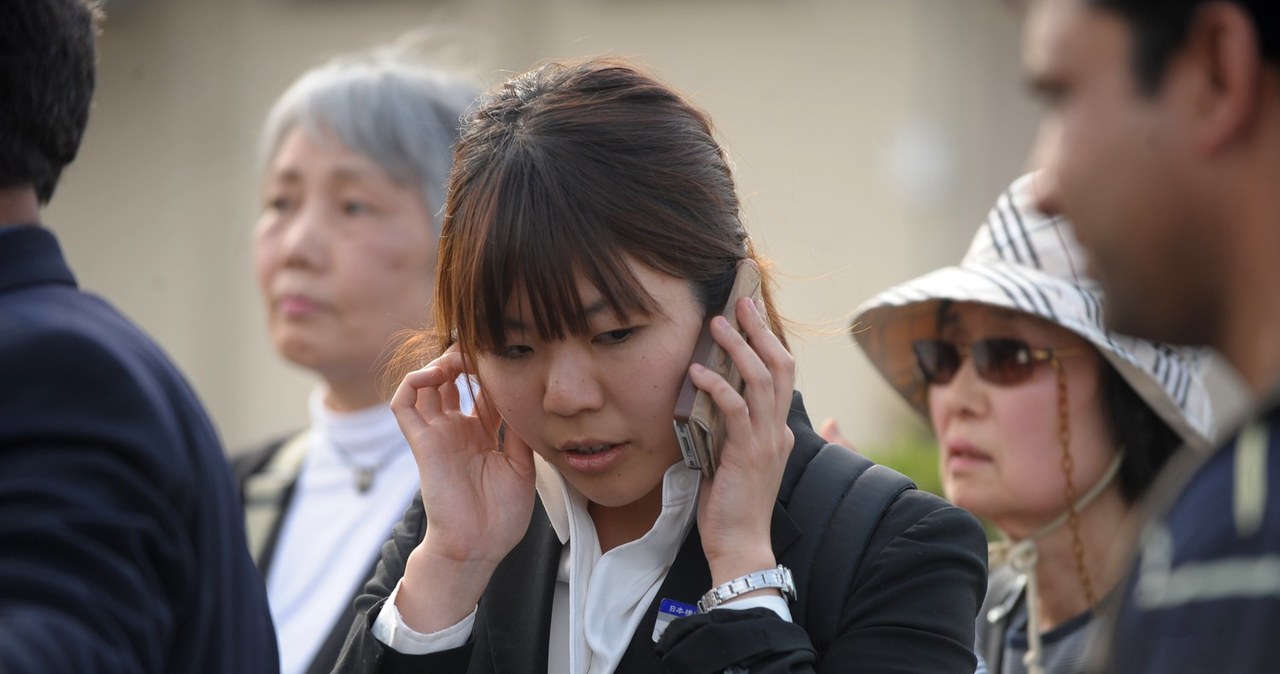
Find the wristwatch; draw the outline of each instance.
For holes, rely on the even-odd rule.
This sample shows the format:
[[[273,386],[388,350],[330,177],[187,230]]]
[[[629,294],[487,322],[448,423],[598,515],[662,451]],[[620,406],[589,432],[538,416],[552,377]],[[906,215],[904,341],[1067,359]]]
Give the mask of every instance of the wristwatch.
[[[796,590],[791,571],[787,567],[780,565],[775,568],[750,573],[736,578],[718,586],[705,593],[698,602],[699,611],[704,613],[724,603],[742,595],[760,589],[779,589],[787,601],[795,600]]]

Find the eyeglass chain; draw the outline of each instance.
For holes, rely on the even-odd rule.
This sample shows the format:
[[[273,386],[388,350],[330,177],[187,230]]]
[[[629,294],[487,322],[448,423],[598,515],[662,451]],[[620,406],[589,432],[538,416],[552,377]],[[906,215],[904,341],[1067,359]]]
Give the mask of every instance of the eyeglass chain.
[[[1096,600],[1092,586],[1091,577],[1086,567],[1084,547],[1079,528],[1079,514],[1076,505],[1076,489],[1073,476],[1074,462],[1070,449],[1071,434],[1070,430],[1067,385],[1064,369],[1060,361],[1056,357],[1052,361],[1056,372],[1058,384],[1060,437],[1062,449],[1062,466],[1065,478],[1065,497],[1068,515],[1068,526],[1072,535],[1072,547],[1079,577],[1082,584],[1088,606],[1091,610],[1096,607]]]
[[[1122,447],[1097,483],[1078,499],[1072,475],[1074,464],[1070,451],[1069,411],[1065,373],[1059,360],[1055,357],[1052,361],[1058,383],[1059,413],[1059,436],[1063,451],[1062,465],[1066,475],[1065,495],[1067,502],[1067,511],[1042,527],[1027,538],[1016,541],[1007,540],[991,544],[990,565],[996,566],[1007,562],[1014,570],[1027,578],[1026,587],[1028,649],[1022,660],[1029,674],[1044,674],[1041,659],[1042,646],[1039,625],[1039,602],[1036,569],[1038,562],[1036,542],[1066,522],[1072,533],[1072,547],[1079,575],[1091,611],[1096,605],[1091,579],[1084,562],[1084,548],[1079,529],[1079,511],[1089,505],[1116,478],[1125,453]]]

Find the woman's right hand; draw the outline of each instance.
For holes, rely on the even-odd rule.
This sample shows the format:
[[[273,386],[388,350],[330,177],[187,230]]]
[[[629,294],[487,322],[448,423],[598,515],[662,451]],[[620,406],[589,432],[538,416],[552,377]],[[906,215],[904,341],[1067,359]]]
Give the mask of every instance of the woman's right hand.
[[[497,565],[525,535],[534,504],[535,472],[532,450],[512,432],[505,432],[501,449],[492,424],[499,417],[481,389],[475,396],[478,415],[467,415],[460,410],[457,378],[465,372],[461,353],[453,347],[425,367],[406,376],[391,399],[391,408],[417,462],[428,523],[425,539],[409,556],[396,605],[407,625],[420,632],[435,632],[457,623],[473,610]]]

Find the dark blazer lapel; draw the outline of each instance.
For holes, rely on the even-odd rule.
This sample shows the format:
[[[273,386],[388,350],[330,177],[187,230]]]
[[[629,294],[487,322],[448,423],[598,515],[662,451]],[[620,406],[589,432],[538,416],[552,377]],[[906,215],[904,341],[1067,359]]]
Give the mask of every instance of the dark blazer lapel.
[[[655,599],[643,617],[616,672],[622,674],[661,671],[661,664],[656,655],[652,635],[658,609],[662,599],[667,598],[695,605],[704,593],[711,588],[711,576],[695,523],[675,559]],[[794,428],[799,427],[795,445],[780,487],[779,500],[775,504],[771,525],[771,540],[775,555],[780,561],[791,546],[800,539],[802,532],[784,506],[806,463],[826,443],[810,428],[799,392],[794,394],[789,423]]]
[[[710,571],[702,548],[700,535],[695,523],[678,553],[657,595],[640,622],[616,672],[622,674],[661,671],[661,664],[656,655],[652,634],[661,600],[665,598],[696,605],[697,601],[711,586]],[[812,429],[807,417],[800,394],[795,392],[788,421],[792,428],[799,428],[792,456],[785,471],[771,523],[771,538],[776,558],[782,559],[784,554],[802,535],[799,526],[785,509],[784,505],[808,461],[825,443]]]
[[[654,650],[653,631],[659,606],[663,598],[696,605],[697,600],[710,588],[710,573],[701,543],[701,539],[695,524],[691,529],[680,549],[655,598],[644,614],[616,670],[616,674],[641,673],[646,674],[662,670],[662,666]]]
[[[771,539],[775,555],[780,561],[786,552],[803,535],[799,526],[786,510],[792,494],[806,466],[826,443],[812,428],[807,416],[800,393],[794,392],[788,419],[788,425],[794,432],[794,445],[781,482],[771,524]]]
[[[548,651],[553,602],[562,547],[539,500],[537,501],[527,534],[497,567],[477,611],[476,657],[487,651],[492,655],[492,668],[476,667],[475,662],[469,671],[518,672],[545,674],[548,669]]]
[[[799,526],[781,504],[775,502],[775,506],[771,524],[771,540],[775,558],[780,561],[791,546],[799,539],[802,534]]]
[[[345,610],[340,614],[327,637],[320,647],[307,669],[305,674],[326,674],[332,671],[348,635],[350,633],[352,624],[358,618],[354,605],[355,598],[362,592],[367,580],[362,580],[357,586]],[[364,578],[373,578],[380,558],[375,558]]]

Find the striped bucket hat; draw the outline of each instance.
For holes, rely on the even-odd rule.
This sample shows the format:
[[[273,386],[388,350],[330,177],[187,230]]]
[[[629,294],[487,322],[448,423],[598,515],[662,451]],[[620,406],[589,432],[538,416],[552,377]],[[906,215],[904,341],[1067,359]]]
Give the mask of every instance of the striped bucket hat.
[[[937,336],[937,309],[940,301],[973,302],[1004,308],[1039,317],[1079,335],[1091,343],[1161,418],[1191,446],[1206,448],[1212,431],[1212,412],[1203,379],[1203,352],[1120,335],[1105,330],[1103,299],[1100,286],[1085,274],[1088,260],[1066,220],[1041,214],[1033,206],[1033,174],[1016,180],[998,199],[959,265],[938,270],[879,293],[856,309],[851,329],[856,340],[883,377],[922,414],[927,416],[924,385],[917,375],[911,348],[913,340]]]

